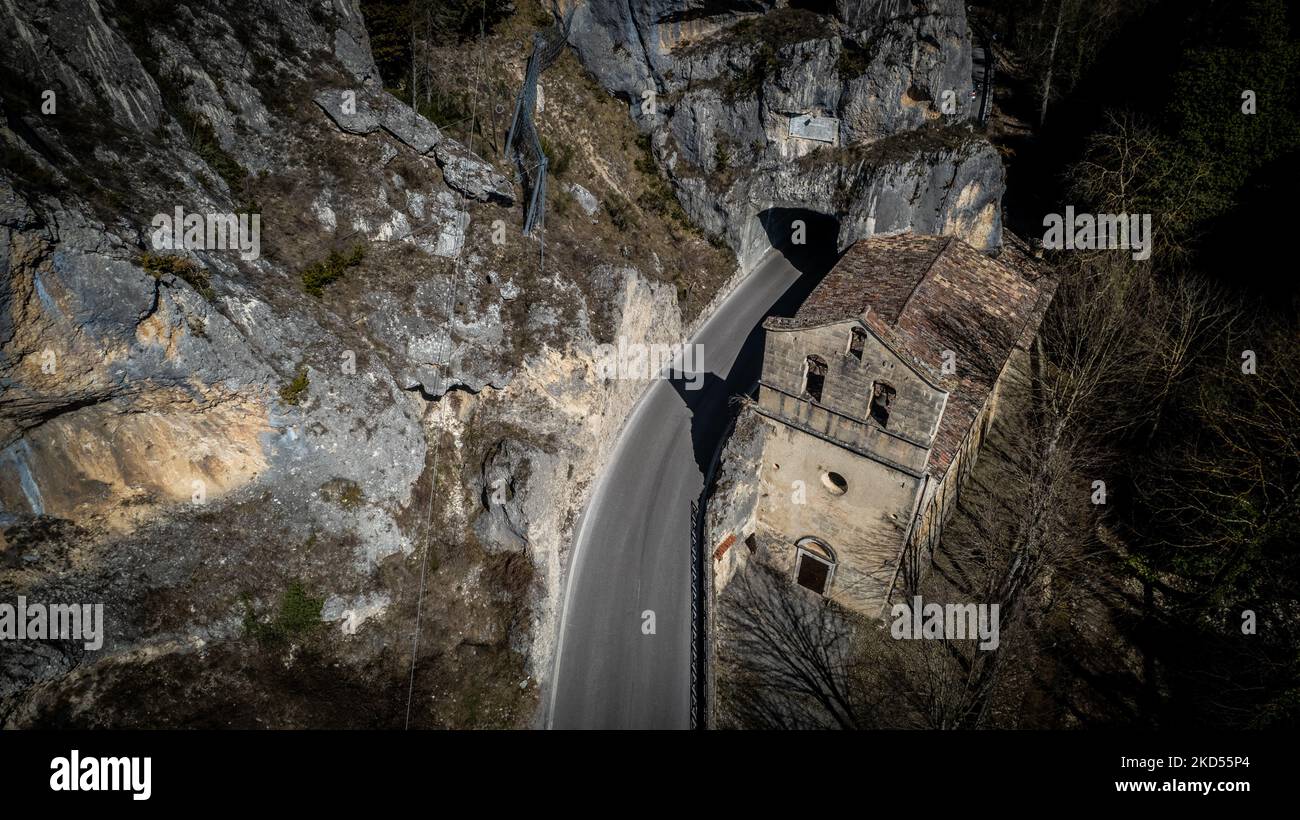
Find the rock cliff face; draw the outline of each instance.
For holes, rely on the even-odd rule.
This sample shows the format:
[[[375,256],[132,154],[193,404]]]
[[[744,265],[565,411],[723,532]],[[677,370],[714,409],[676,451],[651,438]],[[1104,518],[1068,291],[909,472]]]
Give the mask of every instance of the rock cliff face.
[[[645,383],[597,379],[591,351],[609,339],[679,342],[683,325],[676,290],[595,247],[578,267],[561,259],[539,278],[505,166],[483,160],[382,89],[357,3],[67,2],[11,7],[0,23],[4,35],[0,204],[0,600],[104,602],[105,648],[90,653],[74,642],[0,642],[0,725],[401,725],[420,605],[416,725],[526,725],[534,720],[538,682],[546,670],[569,535],[596,470]],[[153,218],[185,213],[259,216],[260,254],[213,247],[157,249]],[[311,270],[345,274],[313,295],[304,286]],[[317,627],[287,618],[301,606],[326,623]]]
[[[718,467],[710,494],[704,530],[704,538],[711,564],[709,573],[715,592],[721,592],[734,574],[744,568],[750,556],[749,546],[743,543],[744,539],[755,534],[759,494],[758,476],[762,467],[764,420],[747,404],[740,409],[732,432],[719,456]]]
[[[773,208],[807,208],[840,218],[840,248],[872,233],[905,230],[959,234],[976,246],[993,249],[1000,241],[1001,162],[993,148],[965,125],[972,102],[971,54],[963,3],[953,0],[801,3],[799,8],[774,8],[781,3],[674,0],[629,4],[616,0],[595,0],[575,6],[570,39],[586,65],[607,87],[624,98],[640,126],[651,133],[657,157],[671,171],[689,215],[707,230],[723,236],[748,261],[763,250],[772,226],[758,224],[755,215]],[[791,125],[810,116],[837,120],[827,142],[794,135]]]

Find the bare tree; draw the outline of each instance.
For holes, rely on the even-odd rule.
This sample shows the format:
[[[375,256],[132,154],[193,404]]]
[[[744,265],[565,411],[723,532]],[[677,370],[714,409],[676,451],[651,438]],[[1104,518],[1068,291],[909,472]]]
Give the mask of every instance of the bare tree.
[[[762,562],[755,562],[736,578],[728,592],[731,599],[722,609],[726,651],[723,656],[725,688],[719,695],[730,722],[753,728],[861,728],[852,662],[855,627],[852,617],[830,602],[791,585],[785,577]]]
[[[1193,412],[1203,425],[1204,435],[1189,441],[1161,461],[1142,490],[1144,499],[1160,518],[1161,530],[1178,539],[1166,541],[1165,546],[1212,555],[1208,580],[1230,571],[1243,552],[1277,534],[1300,515],[1300,403],[1300,378],[1288,359],[1297,344],[1294,332],[1255,352],[1267,363],[1251,374],[1242,373],[1239,350],[1230,350],[1220,365],[1221,379],[1202,383],[1192,402]]]
[[[1185,160],[1177,164],[1167,161],[1172,149],[1167,140],[1139,116],[1129,112],[1108,111],[1103,127],[1088,138],[1082,158],[1067,169],[1071,194],[1097,211],[1108,213],[1152,213],[1154,220],[1155,257],[1173,263],[1186,261],[1190,255],[1189,214],[1211,169],[1206,164],[1190,165]]]
[[[1150,421],[1147,438],[1148,445],[1159,430],[1165,410],[1175,390],[1191,377],[1194,365],[1205,357],[1213,345],[1242,320],[1241,309],[1223,288],[1201,277],[1186,275],[1157,280],[1148,268],[1142,268],[1142,286],[1151,291],[1145,303],[1151,306],[1143,330],[1140,353],[1150,364],[1151,375],[1144,404]]]
[[[1045,121],[1048,105],[1052,95],[1052,85],[1056,54],[1061,32],[1065,19],[1067,0],[1058,0],[1057,13],[1050,43],[1047,51],[1046,62],[1040,94],[1041,98],[1039,121],[1040,127]]]

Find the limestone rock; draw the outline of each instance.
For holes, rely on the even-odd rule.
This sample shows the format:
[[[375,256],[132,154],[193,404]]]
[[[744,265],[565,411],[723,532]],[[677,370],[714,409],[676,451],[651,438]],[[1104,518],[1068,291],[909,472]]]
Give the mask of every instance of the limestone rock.
[[[599,201],[594,194],[582,186],[576,183],[571,183],[567,185],[567,189],[573,196],[581,209],[589,216],[595,216],[600,206]]]
[[[387,131],[420,154],[425,154],[441,143],[444,138],[437,127],[404,103],[384,92],[379,98],[376,104],[378,111],[377,117],[381,126]]]
[[[354,91],[347,89],[328,89],[318,92],[313,99],[339,128],[350,133],[364,135],[373,133],[380,128],[379,117],[364,98],[357,98]],[[347,107],[345,111],[345,101],[353,103]]]
[[[687,214],[707,231],[724,237],[748,263],[766,248],[766,238],[753,215],[773,207],[803,207],[841,219],[840,247],[875,231],[907,229],[958,232],[974,245],[992,250],[1000,244],[999,200],[1004,174],[995,153],[974,133],[934,142],[933,130],[961,131],[972,86],[970,45],[963,2],[935,0],[921,16],[902,6],[840,2],[822,12],[777,7],[779,3],[759,2],[742,11],[693,0],[659,0],[629,5],[611,0],[595,0],[577,7],[569,39],[585,66],[609,89],[629,101],[629,113],[650,133],[657,160],[670,176]],[[827,117],[837,124],[837,141],[830,145],[790,134],[791,117]],[[650,113],[642,105],[645,90],[655,91],[659,100]],[[944,99],[958,106],[951,116],[943,113]]]
[[[479,201],[494,200],[504,204],[513,202],[513,185],[490,165],[474,156],[463,146],[453,140],[446,140],[438,144],[435,154],[447,184],[469,197]]]

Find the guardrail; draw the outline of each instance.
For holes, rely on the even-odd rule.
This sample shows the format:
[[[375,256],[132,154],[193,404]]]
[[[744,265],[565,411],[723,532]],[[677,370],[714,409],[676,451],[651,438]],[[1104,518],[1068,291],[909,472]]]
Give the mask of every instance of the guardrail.
[[[707,657],[706,586],[707,574],[704,569],[703,531],[704,527],[702,502],[698,500],[691,503],[691,623],[690,724],[692,729],[707,729],[707,692],[708,672],[705,662]],[[708,486],[703,491],[702,498],[707,497]]]

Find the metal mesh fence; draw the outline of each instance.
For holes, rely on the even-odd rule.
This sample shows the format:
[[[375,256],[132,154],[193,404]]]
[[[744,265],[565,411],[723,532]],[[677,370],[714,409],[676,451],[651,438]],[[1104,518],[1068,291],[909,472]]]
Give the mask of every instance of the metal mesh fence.
[[[538,80],[542,71],[557,60],[565,46],[572,16],[572,11],[548,29],[534,34],[532,52],[529,57],[522,86],[519,93],[507,141],[507,153],[516,162],[519,176],[525,181],[529,202],[524,229],[525,235],[531,235],[534,229],[543,226],[548,161],[536,129],[535,116]]]

